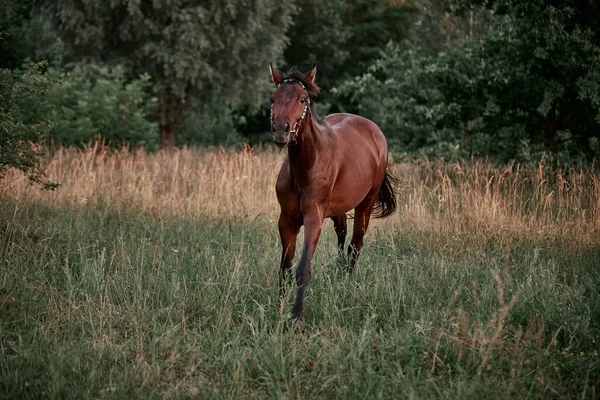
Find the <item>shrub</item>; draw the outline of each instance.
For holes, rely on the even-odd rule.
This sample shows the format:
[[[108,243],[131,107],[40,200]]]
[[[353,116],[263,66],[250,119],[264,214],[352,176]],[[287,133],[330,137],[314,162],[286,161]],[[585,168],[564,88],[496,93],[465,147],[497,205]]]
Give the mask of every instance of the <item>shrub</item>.
[[[42,148],[38,144],[53,126],[49,120],[39,119],[35,122],[27,122],[22,120],[21,113],[24,104],[38,101],[54,83],[42,73],[45,63],[30,64],[27,69],[19,73],[15,73],[8,69],[0,69],[0,115],[0,179],[8,169],[15,168],[21,171],[33,182],[41,183],[47,188],[53,188],[57,185],[45,180],[40,164],[40,158],[43,154]]]
[[[179,132],[176,138],[176,145],[183,145],[222,146],[230,146],[241,144],[244,140],[237,131],[235,125],[235,117],[230,107],[224,104],[217,99],[211,99],[200,102],[201,105],[193,104],[181,124]]]
[[[110,145],[116,146],[129,145],[133,146],[144,145],[150,148],[156,147],[158,137],[158,125],[150,119],[157,102],[148,95],[149,75],[143,75],[128,82],[122,69],[93,68],[93,79],[88,78],[85,67],[77,66],[69,74],[51,67],[46,73],[49,77],[58,81],[43,97],[35,99],[23,112],[23,120],[33,122],[42,118],[54,122],[47,138],[54,144],[67,145],[78,145],[103,138]]]

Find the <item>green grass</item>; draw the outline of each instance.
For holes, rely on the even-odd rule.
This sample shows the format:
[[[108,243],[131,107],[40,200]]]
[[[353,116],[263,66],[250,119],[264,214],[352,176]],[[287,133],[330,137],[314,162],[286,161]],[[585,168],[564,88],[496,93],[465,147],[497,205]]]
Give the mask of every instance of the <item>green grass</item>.
[[[304,333],[288,328],[287,319],[293,297],[291,291],[282,307],[277,296],[277,272],[280,253],[276,224],[270,220],[245,223],[209,220],[160,220],[153,216],[86,207],[71,210],[0,201],[0,398],[344,398],[596,398],[600,397],[600,248],[572,247],[566,237],[557,242],[533,242],[525,238],[482,238],[477,232],[458,238],[395,228],[370,230],[355,275],[349,276],[336,264],[335,235],[328,221],[318,248],[307,298]]]

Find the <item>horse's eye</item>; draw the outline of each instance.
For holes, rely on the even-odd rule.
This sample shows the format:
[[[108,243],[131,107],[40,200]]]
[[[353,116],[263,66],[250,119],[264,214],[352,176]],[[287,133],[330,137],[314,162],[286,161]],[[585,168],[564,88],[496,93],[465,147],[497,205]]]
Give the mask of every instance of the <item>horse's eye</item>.
[[[269,100],[271,104],[275,102],[274,101],[272,97],[269,99]]]

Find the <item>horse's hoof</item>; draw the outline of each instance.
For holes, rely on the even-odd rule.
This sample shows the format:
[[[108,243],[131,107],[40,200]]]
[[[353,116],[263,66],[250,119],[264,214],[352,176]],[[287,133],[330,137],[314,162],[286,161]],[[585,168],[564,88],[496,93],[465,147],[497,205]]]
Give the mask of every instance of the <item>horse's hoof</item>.
[[[304,322],[301,320],[297,318],[291,318],[289,321],[289,325],[291,329],[297,331],[301,333],[304,332],[306,326]]]

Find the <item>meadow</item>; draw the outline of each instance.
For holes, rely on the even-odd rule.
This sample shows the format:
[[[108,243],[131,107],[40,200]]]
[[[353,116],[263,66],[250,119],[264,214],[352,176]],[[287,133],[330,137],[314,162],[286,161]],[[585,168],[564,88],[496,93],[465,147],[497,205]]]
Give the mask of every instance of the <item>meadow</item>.
[[[0,187],[0,398],[503,398],[600,398],[600,178],[589,170],[551,169],[545,164],[496,167],[485,161],[404,161],[391,166],[400,181],[398,212],[390,218],[372,222],[356,272],[349,276],[338,260],[332,222],[327,220],[313,264],[313,276],[308,290],[304,333],[289,328],[288,317],[293,295],[280,302],[276,283],[280,254],[274,181],[284,154],[277,151],[182,149],[149,153],[139,150],[110,150],[97,145],[82,150],[58,149],[44,161],[49,179],[62,185],[56,192],[42,191],[14,171],[5,176]]]

